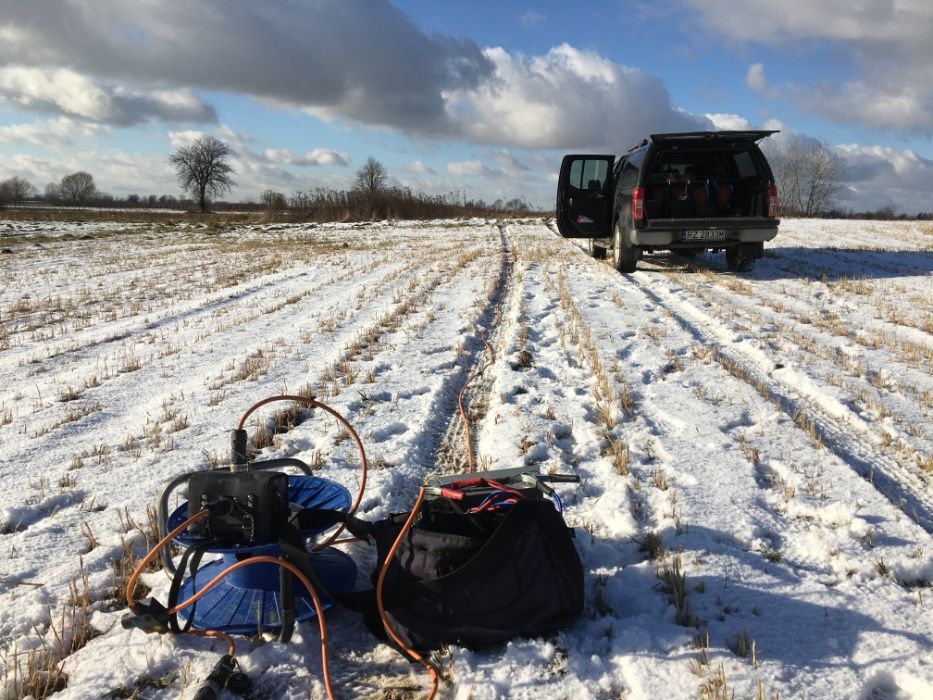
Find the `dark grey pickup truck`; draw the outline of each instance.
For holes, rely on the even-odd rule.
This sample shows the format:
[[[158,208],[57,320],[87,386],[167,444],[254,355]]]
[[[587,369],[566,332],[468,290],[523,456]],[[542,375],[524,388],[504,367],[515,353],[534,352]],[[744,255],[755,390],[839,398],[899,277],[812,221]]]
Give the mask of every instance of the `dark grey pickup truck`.
[[[590,254],[601,259],[611,249],[613,265],[621,272],[633,272],[644,250],[671,250],[690,255],[706,250],[724,250],[730,271],[747,271],[763,253],[763,244],[778,235],[778,194],[772,171],[757,143],[776,131],[718,131],[654,134],[617,159],[611,155],[568,155],[563,158],[558,185],[556,213],[558,229],[563,238],[588,238]]]

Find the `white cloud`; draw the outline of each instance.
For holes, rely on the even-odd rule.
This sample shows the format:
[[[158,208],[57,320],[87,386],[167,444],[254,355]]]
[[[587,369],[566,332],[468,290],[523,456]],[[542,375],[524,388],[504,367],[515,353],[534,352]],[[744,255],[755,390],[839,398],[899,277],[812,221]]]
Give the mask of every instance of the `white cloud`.
[[[304,166],[319,166],[334,165],[345,167],[351,163],[347,154],[330,149],[316,148],[302,155],[294,153],[287,149],[279,149],[267,148],[263,153],[265,159],[271,163],[275,163],[283,165]]]
[[[708,126],[706,121],[677,111],[660,79],[564,43],[537,57],[494,48],[483,51],[472,41],[422,31],[389,2],[347,0],[337,3],[311,3],[295,0],[258,5],[252,0],[202,0],[195,4],[177,1],[126,3],[121,0],[98,0],[91,6],[77,0],[61,0],[52,14],[39,3],[7,3],[0,21],[0,33],[13,41],[0,45],[0,65],[9,64],[6,98],[31,110],[47,110],[113,124],[129,124],[148,119],[214,121],[214,112],[192,91],[207,90],[239,94],[300,108],[325,119],[341,118],[421,137],[466,139],[483,145],[506,145],[529,148],[564,148],[598,144],[614,150],[624,148],[650,131]],[[523,16],[530,22],[540,21],[539,15],[531,10]]]
[[[910,149],[898,149],[881,146],[865,146],[857,144],[843,144],[832,149],[841,157],[843,165],[843,180],[850,194],[840,196],[840,203],[859,211],[872,210],[889,205],[901,212],[933,211],[933,161],[923,158]]]
[[[408,163],[405,167],[407,171],[417,174],[436,174],[432,168],[419,160],[415,160]]]
[[[517,158],[513,153],[506,149],[501,149],[492,156],[492,159],[501,166],[506,172],[515,173],[521,173],[528,172],[530,169],[528,165]]]
[[[894,79],[885,82],[884,86],[873,84],[860,80],[844,82],[837,90],[797,87],[791,92],[802,105],[838,123],[857,124],[879,129],[892,129],[904,132],[929,133],[933,130],[933,86],[923,91],[910,86],[900,85]]]
[[[763,94],[767,88],[767,83],[764,72],[764,67],[762,63],[754,63],[749,66],[747,70],[745,80],[747,85],[752,89]]]
[[[532,9],[529,9],[521,14],[518,18],[523,27],[529,28],[540,24],[546,20],[546,16]]]
[[[594,53],[563,44],[540,56],[532,57],[510,53],[501,48],[486,49],[485,54],[495,68],[494,79],[475,88],[445,93],[451,133],[481,144],[511,145],[515,147],[559,149],[598,147],[617,152],[652,132],[709,128],[707,119],[689,115],[674,107],[661,80],[636,69],[618,64]]]
[[[71,145],[73,137],[93,137],[107,130],[97,124],[76,120],[66,117],[59,117],[50,120],[0,126],[0,142],[17,143],[26,143],[46,147],[54,145]]]
[[[748,0],[738,3],[733,0],[682,0],[685,4],[693,7],[709,27],[742,41],[752,40],[777,45],[787,41],[808,38],[828,38],[846,41],[885,42],[906,42],[912,45],[929,43],[930,27],[933,22],[933,6],[926,0],[821,0],[817,2],[810,0]]]
[[[479,144],[551,148],[602,146],[616,151],[652,131],[709,127],[707,120],[678,112],[661,79],[565,44],[535,57],[493,48],[482,51],[473,41],[423,32],[392,3],[352,0],[333,3],[292,0],[260,4],[250,0],[220,0],[143,2],[60,0],[52,13],[39,2],[7,2],[0,17],[0,96],[0,103],[118,126],[148,121],[215,122],[215,111],[194,91],[207,90],[243,95],[297,107],[326,118],[342,118],[423,137],[467,139]],[[933,82],[928,78],[933,59],[933,3],[928,0],[786,0],[679,0],[692,9],[691,24],[738,44],[760,42],[793,52],[801,42],[831,41],[834,55],[849,59],[856,75],[837,84],[772,85],[766,80],[763,63],[752,63],[746,74],[747,85],[769,96],[787,98],[833,120],[913,133],[933,133]],[[634,3],[636,15],[683,17],[683,8],[655,10],[656,3]],[[530,8],[518,16],[528,26],[545,20],[542,13]]]
[[[933,82],[929,78],[933,57],[933,3],[928,0],[826,0],[817,3],[810,0],[748,0],[738,3],[733,0],[680,0],[692,8],[706,28],[739,44],[758,42],[773,46],[780,50],[795,51],[802,45],[811,48],[818,42],[829,42],[834,55],[856,74],[853,78],[840,82],[767,85],[761,64],[752,64],[746,76],[749,87],[772,96],[789,99],[836,122],[911,133],[933,133]]]
[[[0,162],[0,181],[13,176],[23,177],[28,180],[41,191],[46,183],[59,180],[65,172],[60,172],[59,165],[46,160],[23,154],[4,155]]]
[[[469,160],[471,161],[453,162],[447,164],[446,168],[449,174],[461,177],[471,177],[475,176],[486,177],[500,177],[504,175],[502,170],[491,168],[478,160]]]
[[[0,67],[0,101],[27,110],[59,114],[105,124],[130,125],[154,119],[169,121],[212,121],[216,119],[215,110],[187,89],[136,91],[102,82],[65,68],[51,70],[18,66]]]
[[[704,116],[711,121],[715,130],[748,130],[752,128],[750,122],[745,118],[739,115],[723,113],[708,113]]]
[[[920,211],[933,211],[933,162],[908,149],[899,149],[877,145],[844,144],[829,147],[839,160],[841,189],[834,201],[836,207],[858,211],[872,211],[890,205],[898,212],[914,214]],[[762,142],[762,148],[774,165],[775,154],[786,148],[800,148],[805,149],[822,147],[824,143],[809,135],[786,129]]]
[[[168,135],[172,150],[187,146],[197,140],[205,137],[208,135],[206,132],[198,130],[184,130],[180,131],[170,131]]]
[[[106,151],[88,150],[68,153],[60,156],[53,160],[38,158],[23,154],[14,154],[0,159],[0,180],[12,175],[24,176],[41,192],[48,183],[58,182],[62,176],[80,170],[91,172],[99,190],[120,196],[131,193],[178,194],[174,173],[165,157],[114,150]]]
[[[189,145],[196,140],[211,136],[226,144],[235,153],[248,155],[254,159],[260,160],[264,158],[252,150],[253,138],[246,133],[237,131],[225,124],[221,124],[211,131],[195,130],[181,130],[167,132],[172,150]]]
[[[196,3],[173,0],[128,3],[123,0],[61,0],[52,12],[43,2],[5,2],[0,20],[0,35],[15,38],[10,44],[0,43],[0,65],[16,63],[41,75],[65,71],[74,76],[89,76],[119,84],[170,88],[169,94],[152,96],[158,107],[170,114],[192,108],[175,89],[216,90],[268,99],[349,118],[366,124],[417,129],[437,128],[444,117],[443,90],[470,87],[489,75],[491,66],[474,42],[421,31],[391,2],[348,0],[337,2],[310,2],[294,0],[258,4],[253,0],[200,0]],[[58,100],[55,91],[44,90],[41,103],[90,118],[124,122],[139,110],[113,108],[108,102],[118,102],[118,90],[85,81],[84,86],[69,91],[67,100]],[[29,86],[17,86],[20,94]]]

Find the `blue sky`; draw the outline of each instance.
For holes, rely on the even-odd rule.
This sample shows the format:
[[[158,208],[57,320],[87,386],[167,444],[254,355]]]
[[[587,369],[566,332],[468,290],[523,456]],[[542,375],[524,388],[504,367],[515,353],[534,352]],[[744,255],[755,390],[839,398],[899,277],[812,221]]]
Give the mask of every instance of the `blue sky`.
[[[488,200],[521,197],[542,208],[552,205],[555,172],[564,153],[579,150],[619,153],[651,131],[767,126],[830,144],[842,159],[846,181],[839,204],[861,209],[890,205],[905,212],[933,211],[933,84],[928,75],[933,56],[933,4],[927,0],[789,1],[674,0],[667,2],[593,0],[573,6],[565,2],[380,0],[281,0],[259,4],[248,0],[204,0],[195,6],[182,1],[61,0],[50,13],[47,2],[0,2],[0,177],[27,177],[38,189],[79,168],[93,173],[100,188],[116,195],[180,193],[166,159],[173,149],[203,134],[215,135],[233,147],[237,187],[231,195],[250,200],[267,188],[288,193],[316,187],[347,187],[360,164],[372,155],[386,165],[394,183],[438,195],[454,191]]]

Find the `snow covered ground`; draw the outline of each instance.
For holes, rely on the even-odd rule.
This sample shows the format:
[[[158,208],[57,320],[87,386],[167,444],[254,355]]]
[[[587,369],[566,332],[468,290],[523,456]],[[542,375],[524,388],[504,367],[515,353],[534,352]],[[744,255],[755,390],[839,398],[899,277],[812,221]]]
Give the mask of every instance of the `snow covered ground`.
[[[174,226],[0,222],[0,652],[7,694],[22,697],[24,677],[48,656],[64,659],[60,697],[191,697],[221,651],[205,639],[158,637],[120,628],[120,566],[144,551],[148,507],[170,477],[225,459],[230,431],[248,405],[271,394],[309,390],[345,414],[359,430],[374,466],[360,514],[372,520],[409,507],[423,478],[439,466],[464,468],[455,394],[486,357],[479,333],[486,332],[496,352],[495,362],[468,392],[478,462],[492,469],[526,465],[581,475],[582,484],[559,487],[586,571],[587,607],[577,624],[548,639],[520,640],[490,652],[452,648],[443,658],[452,678],[442,693],[455,698],[858,698],[874,700],[933,697],[933,371],[933,227],[928,224],[789,220],[752,273],[728,275],[721,255],[648,257],[627,277],[556,236],[546,222],[465,222],[239,227],[223,231]],[[327,615],[335,684],[341,697],[420,697],[427,680],[386,646],[375,644],[353,614],[334,609]],[[241,638],[237,655],[263,698],[321,696],[318,628],[302,623],[289,645]],[[279,436],[261,455],[302,457],[354,492],[358,479],[355,449],[333,420],[316,415]],[[143,579],[164,601],[169,581],[155,571]],[[374,554],[361,544],[346,550],[370,565]],[[250,421],[250,432],[271,419],[272,409]]]

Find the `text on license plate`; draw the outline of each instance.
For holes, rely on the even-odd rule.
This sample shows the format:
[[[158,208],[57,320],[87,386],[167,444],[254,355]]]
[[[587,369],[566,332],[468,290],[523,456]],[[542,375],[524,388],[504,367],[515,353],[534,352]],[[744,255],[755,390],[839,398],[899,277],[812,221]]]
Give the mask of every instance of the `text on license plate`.
[[[685,230],[682,235],[682,240],[718,240],[726,238],[727,234],[726,229],[704,229],[700,230]]]

